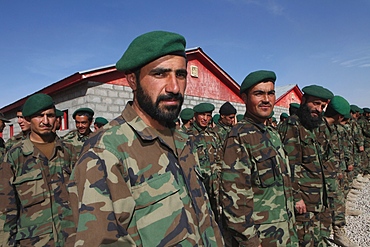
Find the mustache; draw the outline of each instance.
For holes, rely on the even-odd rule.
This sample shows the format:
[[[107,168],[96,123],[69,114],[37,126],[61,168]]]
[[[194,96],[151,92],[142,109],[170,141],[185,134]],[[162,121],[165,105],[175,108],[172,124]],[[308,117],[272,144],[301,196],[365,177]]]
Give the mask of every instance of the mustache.
[[[261,107],[259,106],[268,106],[272,107],[272,104],[268,103],[261,103],[257,106]]]
[[[180,94],[169,93],[167,94],[158,96],[157,101],[158,102],[168,100],[177,100],[182,101],[183,99],[183,95],[179,93]]]
[[[50,124],[42,124],[41,122],[40,127],[52,127],[52,125]]]

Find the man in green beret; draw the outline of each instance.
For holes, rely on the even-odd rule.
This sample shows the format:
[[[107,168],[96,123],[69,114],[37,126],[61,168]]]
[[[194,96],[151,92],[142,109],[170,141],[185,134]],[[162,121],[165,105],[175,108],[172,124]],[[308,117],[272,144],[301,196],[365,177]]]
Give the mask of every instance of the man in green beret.
[[[262,70],[253,72],[246,76],[241,86],[240,93],[246,107],[246,112],[243,119],[232,128],[224,144],[223,165],[221,171],[221,199],[226,226],[224,228],[224,236],[227,246],[298,246],[297,234],[294,228],[293,199],[290,179],[291,175],[284,150],[278,132],[267,124],[267,120],[272,114],[276,98],[275,93],[275,86],[276,74],[271,71]]]
[[[202,176],[202,180],[210,198],[211,206],[218,222],[220,224],[219,218],[221,209],[219,202],[219,177],[222,149],[220,138],[217,133],[213,130],[211,125],[212,113],[215,108],[213,104],[205,102],[202,102],[193,107],[194,113],[194,122],[192,127],[187,132],[189,138],[193,144],[193,149],[197,152],[200,163],[200,169]]]
[[[94,123],[94,131],[97,131],[98,130],[106,124],[108,123],[108,120],[106,118],[102,117],[96,117]]]
[[[363,167],[363,176],[366,178],[370,178],[370,108],[365,107],[365,108],[360,109],[363,111],[362,117],[359,118],[358,121],[360,127],[363,135],[364,137],[364,146]]]
[[[133,40],[116,65],[117,70],[122,71],[134,95],[133,100],[128,102],[121,115],[111,121],[86,141],[72,175],[73,181],[70,185],[70,191],[77,200],[71,204],[78,214],[78,224],[75,244],[86,246],[223,246],[223,239],[210,207],[205,188],[199,178],[199,163],[187,135],[176,130],[173,120],[177,118],[183,102],[187,79],[187,62],[185,52],[185,38],[179,34],[163,31],[154,31],[141,35]]]
[[[327,185],[327,190],[326,194],[328,199],[328,209],[321,213],[321,221],[323,226],[321,231],[325,238],[325,239],[329,239],[333,229],[334,243],[340,246],[355,246],[347,237],[345,229],[346,222],[345,217],[345,206],[344,189],[341,185],[347,170],[352,171],[353,169],[353,163],[347,164],[346,165],[345,158],[347,150],[344,149],[345,143],[342,136],[344,129],[341,123],[350,112],[350,106],[347,100],[340,96],[335,96],[331,98],[324,114],[323,122],[316,131],[317,139],[323,151],[322,152],[323,171],[325,176],[325,181]]]
[[[230,131],[233,125],[235,125],[236,121],[235,117],[236,117],[237,110],[236,109],[231,103],[227,101],[219,108],[220,118],[215,123],[215,127],[212,129],[219,135],[222,146],[227,136],[227,135]]]
[[[324,168],[322,159],[323,155],[323,144],[319,142],[318,138],[316,134],[316,129],[323,123],[322,114],[323,110],[327,105],[330,99],[334,96],[332,92],[322,86],[314,85],[303,87],[303,95],[300,107],[296,113],[292,115],[280,126],[279,130],[284,146],[289,158],[290,167],[292,172],[293,190],[295,205],[295,212],[297,224],[297,231],[300,243],[300,246],[314,246],[327,245],[324,232],[320,232],[323,227],[322,222],[320,218],[322,213],[327,209],[328,205],[327,190],[325,180]],[[325,226],[330,228],[330,223]],[[322,138],[323,142],[326,139]]]
[[[54,103],[50,96],[38,93],[31,96],[27,99],[23,107],[22,113],[26,121],[30,122],[31,131],[28,136],[9,149],[0,168],[0,220],[1,224],[0,229],[1,242],[3,246],[55,246],[62,247],[74,246],[74,235],[76,228],[70,204],[70,196],[67,187],[72,169],[77,159],[72,145],[62,142],[53,131],[56,117]]]
[[[184,133],[188,132],[186,131],[191,128],[194,120],[194,110],[191,108],[184,108],[180,113],[180,117],[182,124],[180,131],[184,132]]]
[[[71,143],[75,146],[78,153],[79,154],[85,141],[88,139],[93,132],[90,127],[92,124],[93,120],[94,112],[92,109],[88,108],[79,108],[74,112],[72,116],[75,121],[76,129],[69,132],[65,135],[62,138],[67,142]]]
[[[11,147],[27,137],[30,132],[31,127],[31,123],[25,119],[25,118],[22,113],[22,107],[20,107],[17,111],[16,115],[17,117],[17,122],[21,130],[17,135],[15,135],[6,141],[8,142],[5,143],[5,148],[7,152]]]

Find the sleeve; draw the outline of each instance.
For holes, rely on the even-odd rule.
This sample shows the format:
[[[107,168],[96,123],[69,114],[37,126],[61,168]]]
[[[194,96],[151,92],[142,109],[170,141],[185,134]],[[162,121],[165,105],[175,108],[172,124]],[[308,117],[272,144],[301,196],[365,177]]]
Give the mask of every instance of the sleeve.
[[[239,246],[259,246],[260,241],[257,235],[257,230],[252,216],[254,207],[251,172],[251,163],[247,161],[250,157],[243,146],[240,145],[240,139],[234,136],[228,138],[225,142],[224,160],[221,171],[221,203],[223,207],[224,217],[226,221],[227,229],[232,232],[235,239],[239,242]]]
[[[293,191],[294,199],[295,202],[299,202],[302,198],[300,194],[300,189],[298,181],[301,176],[302,162],[302,150],[299,137],[299,130],[297,125],[291,124],[287,124],[284,122],[279,130],[279,134],[280,134],[285,151],[288,157],[290,169],[292,174],[291,179]]]
[[[18,211],[16,193],[11,181],[13,180],[14,174],[10,163],[5,162],[0,165],[0,246],[15,246],[15,236],[17,232],[17,219]]]
[[[77,212],[76,216],[77,230],[75,238],[75,246],[116,246],[120,245],[129,246],[135,246],[134,241],[127,231],[128,225],[132,217],[135,207],[135,203],[126,182],[123,177],[123,168],[116,156],[106,150],[94,148],[82,154],[77,163],[72,174],[69,186],[69,190],[71,194],[71,202],[74,214]]]

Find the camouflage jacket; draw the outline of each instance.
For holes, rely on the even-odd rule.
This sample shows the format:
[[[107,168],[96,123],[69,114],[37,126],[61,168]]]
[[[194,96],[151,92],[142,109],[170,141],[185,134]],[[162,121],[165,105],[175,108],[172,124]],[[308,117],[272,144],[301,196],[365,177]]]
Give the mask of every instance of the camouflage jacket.
[[[14,145],[23,140],[27,138],[29,132],[25,133],[21,131],[21,132],[7,140],[6,144],[5,142],[5,148],[7,152],[13,145]]]
[[[231,131],[232,127],[233,126],[229,126],[225,125],[219,121],[218,121],[213,129],[213,131],[217,133],[220,139],[221,147],[223,147],[224,143],[229,132]]]
[[[8,151],[0,169],[1,182],[0,183],[0,246],[73,246],[73,238],[70,242],[66,242],[67,237],[75,232],[76,228],[73,219],[67,186],[72,169],[76,161],[76,156],[72,146],[64,143],[57,137],[54,156],[49,160],[34,146],[28,137],[14,146]]]
[[[78,131],[77,129],[69,132],[61,138],[64,140],[64,141],[70,143],[74,146],[77,153],[78,154],[79,154],[85,141],[94,133],[90,131],[89,135],[81,135]]]
[[[322,150],[314,132],[307,129],[301,124],[297,115],[292,115],[285,120],[280,127],[279,131],[284,147],[289,159],[289,162],[293,176],[292,177],[293,193],[295,202],[302,200],[304,201],[308,212],[322,212],[324,204],[327,207],[327,199],[326,194],[325,179],[323,171],[322,154]]]
[[[349,124],[345,124],[343,125],[339,124],[337,125],[337,129],[339,140],[339,149],[343,152],[343,156],[339,156],[344,158],[339,161],[342,162],[341,168],[347,171],[348,165],[354,165],[354,161],[356,154],[355,156],[354,150],[356,149],[355,146],[352,130],[351,126]]]
[[[0,162],[2,162],[3,158],[4,154],[5,156],[6,151],[5,147],[5,143],[2,137],[0,137]]]
[[[364,137],[363,135],[360,127],[356,120],[351,118],[349,121],[348,125],[349,125],[352,131],[351,131],[353,138],[354,145],[355,145],[354,150],[356,153],[360,152],[359,149],[359,147],[364,146]]]
[[[78,225],[75,246],[215,246],[223,246],[223,240],[219,229],[214,219],[204,187],[198,176],[199,172],[196,153],[191,153],[193,149],[186,135],[173,129],[171,135],[167,136],[166,140],[173,140],[172,145],[164,140],[158,131],[146,125],[134,110],[130,101],[121,115],[107,124],[98,132],[85,142],[80,158],[72,174],[72,181],[69,188],[74,195],[73,209],[78,211]]]
[[[256,238],[258,238],[257,225],[266,224],[273,224],[279,222],[286,222],[286,226],[283,232],[291,232],[294,225],[288,223],[294,216],[293,196],[290,178],[290,170],[288,164],[288,160],[283,149],[279,134],[272,128],[263,124],[258,124],[248,116],[233,127],[227,138],[225,143],[224,160],[224,164],[221,171],[221,192],[222,204],[227,227],[232,232],[236,232],[235,237],[242,246],[251,246],[255,245]]]
[[[357,122],[364,137],[364,148],[368,150],[370,147],[370,124],[369,120],[368,120],[363,116],[359,118]]]

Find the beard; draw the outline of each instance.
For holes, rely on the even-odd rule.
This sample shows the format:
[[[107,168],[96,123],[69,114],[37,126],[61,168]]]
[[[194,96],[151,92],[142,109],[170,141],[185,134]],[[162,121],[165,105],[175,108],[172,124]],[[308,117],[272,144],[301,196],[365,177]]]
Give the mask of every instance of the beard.
[[[297,113],[296,113],[299,118],[301,123],[305,128],[309,130],[313,130],[315,128],[319,127],[319,126],[322,122],[322,114],[318,112],[316,112],[318,115],[318,117],[312,117],[311,115],[311,111],[306,104],[303,104],[297,111]]]
[[[183,95],[179,93],[180,94],[169,93],[165,95],[159,95],[154,103],[152,101],[148,94],[143,90],[138,80],[137,85],[136,95],[137,101],[142,110],[152,118],[160,123],[165,126],[172,127],[175,125],[174,121],[178,116],[184,99]],[[179,105],[164,106],[160,106],[161,101],[165,100],[179,100]]]

